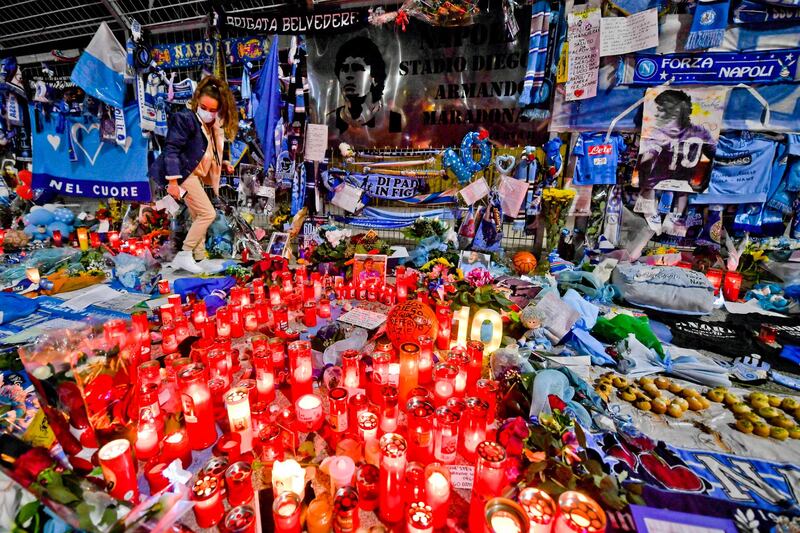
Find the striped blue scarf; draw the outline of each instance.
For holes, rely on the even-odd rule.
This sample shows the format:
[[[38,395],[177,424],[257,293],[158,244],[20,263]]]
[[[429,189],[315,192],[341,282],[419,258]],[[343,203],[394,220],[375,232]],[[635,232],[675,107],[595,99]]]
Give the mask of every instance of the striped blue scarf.
[[[539,0],[532,7],[528,59],[527,68],[523,83],[523,90],[519,97],[519,105],[526,106],[536,100],[535,93],[542,85],[545,77],[550,20],[551,10],[548,0]]]

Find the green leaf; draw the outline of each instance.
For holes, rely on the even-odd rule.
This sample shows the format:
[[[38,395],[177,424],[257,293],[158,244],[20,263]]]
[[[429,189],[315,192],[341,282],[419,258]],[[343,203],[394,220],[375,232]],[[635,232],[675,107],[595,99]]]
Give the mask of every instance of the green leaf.
[[[116,520],[116,513],[114,509],[109,507],[105,511],[102,516],[101,523],[109,525],[113,524]]]
[[[587,445],[585,433],[579,423],[575,423],[574,428],[576,439],[578,443],[581,447],[585,449]]]
[[[57,485],[55,486],[48,486],[46,491],[49,496],[55,501],[59,503],[66,504],[76,501],[79,499],[72,493],[61,485]]]
[[[490,299],[488,295],[487,296],[485,292],[483,292],[479,290],[477,291],[476,291],[474,296],[475,300],[476,303],[480,304],[484,304],[488,303]]]
[[[37,500],[28,503],[21,507],[15,519],[16,524],[24,528],[28,522],[36,515],[41,505],[41,503]]]

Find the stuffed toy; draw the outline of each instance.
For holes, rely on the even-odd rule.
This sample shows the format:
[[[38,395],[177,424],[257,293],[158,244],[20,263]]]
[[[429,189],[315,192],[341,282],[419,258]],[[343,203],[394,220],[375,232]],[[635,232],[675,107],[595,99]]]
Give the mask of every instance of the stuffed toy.
[[[67,208],[49,204],[45,206],[34,206],[28,214],[23,217],[23,221],[25,225],[24,232],[33,240],[43,240],[52,237],[54,231],[60,231],[63,237],[68,236],[73,230],[74,214]]]

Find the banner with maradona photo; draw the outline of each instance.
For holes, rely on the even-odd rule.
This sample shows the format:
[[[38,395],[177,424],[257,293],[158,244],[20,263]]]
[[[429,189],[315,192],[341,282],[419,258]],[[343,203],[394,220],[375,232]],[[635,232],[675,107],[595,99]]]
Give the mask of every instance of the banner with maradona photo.
[[[437,147],[458,145],[467,132],[485,128],[494,142],[514,146],[539,144],[547,140],[547,121],[527,121],[517,103],[523,84],[527,63],[527,39],[530,23],[530,7],[515,10],[519,31],[515,39],[510,36],[500,8],[478,16],[474,25],[463,27],[439,27],[412,21],[404,32],[392,25],[374,26],[357,32],[310,36],[307,45],[312,122],[328,124],[330,144],[335,147],[342,141],[357,147]]]
[[[656,87],[647,90],[645,96],[640,147],[636,170],[639,186],[643,190],[671,190],[691,193],[700,191],[705,188],[720,132],[722,117],[728,90],[721,87],[690,88]]]
[[[126,136],[116,139],[113,121],[101,121],[94,117],[87,121],[85,116],[58,115],[54,113],[46,115],[30,105],[31,123],[41,125],[32,133],[33,160],[32,189],[49,189],[63,195],[102,198],[113,198],[130,201],[150,201],[151,192],[147,172],[147,139],[142,136],[140,125],[138,106],[132,105],[124,109]]]

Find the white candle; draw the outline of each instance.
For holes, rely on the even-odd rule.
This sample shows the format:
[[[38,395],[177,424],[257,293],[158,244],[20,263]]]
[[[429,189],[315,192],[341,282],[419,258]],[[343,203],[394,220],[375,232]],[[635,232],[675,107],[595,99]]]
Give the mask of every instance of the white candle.
[[[141,424],[137,431],[137,438],[135,446],[136,453],[139,460],[144,460],[154,456],[157,452],[158,442],[159,442],[157,430],[152,424]]]
[[[224,399],[227,411],[231,431],[235,431],[239,433],[241,437],[241,453],[246,453],[252,450],[252,445],[253,433],[249,400],[249,395],[246,389],[239,387],[230,390],[225,394]]]
[[[339,488],[352,484],[353,476],[355,472],[355,464],[352,458],[345,456],[334,456],[329,463],[329,471],[331,479],[332,487],[331,493],[334,495]]]
[[[305,471],[298,462],[292,459],[284,461],[275,461],[272,471],[272,483],[274,492],[276,497],[285,492],[292,492],[302,498],[305,486]]]
[[[438,528],[443,527],[446,523],[449,499],[450,497],[450,482],[446,473],[447,471],[440,465],[434,463],[426,467],[426,502],[431,507],[433,514],[433,522],[434,528]]]

